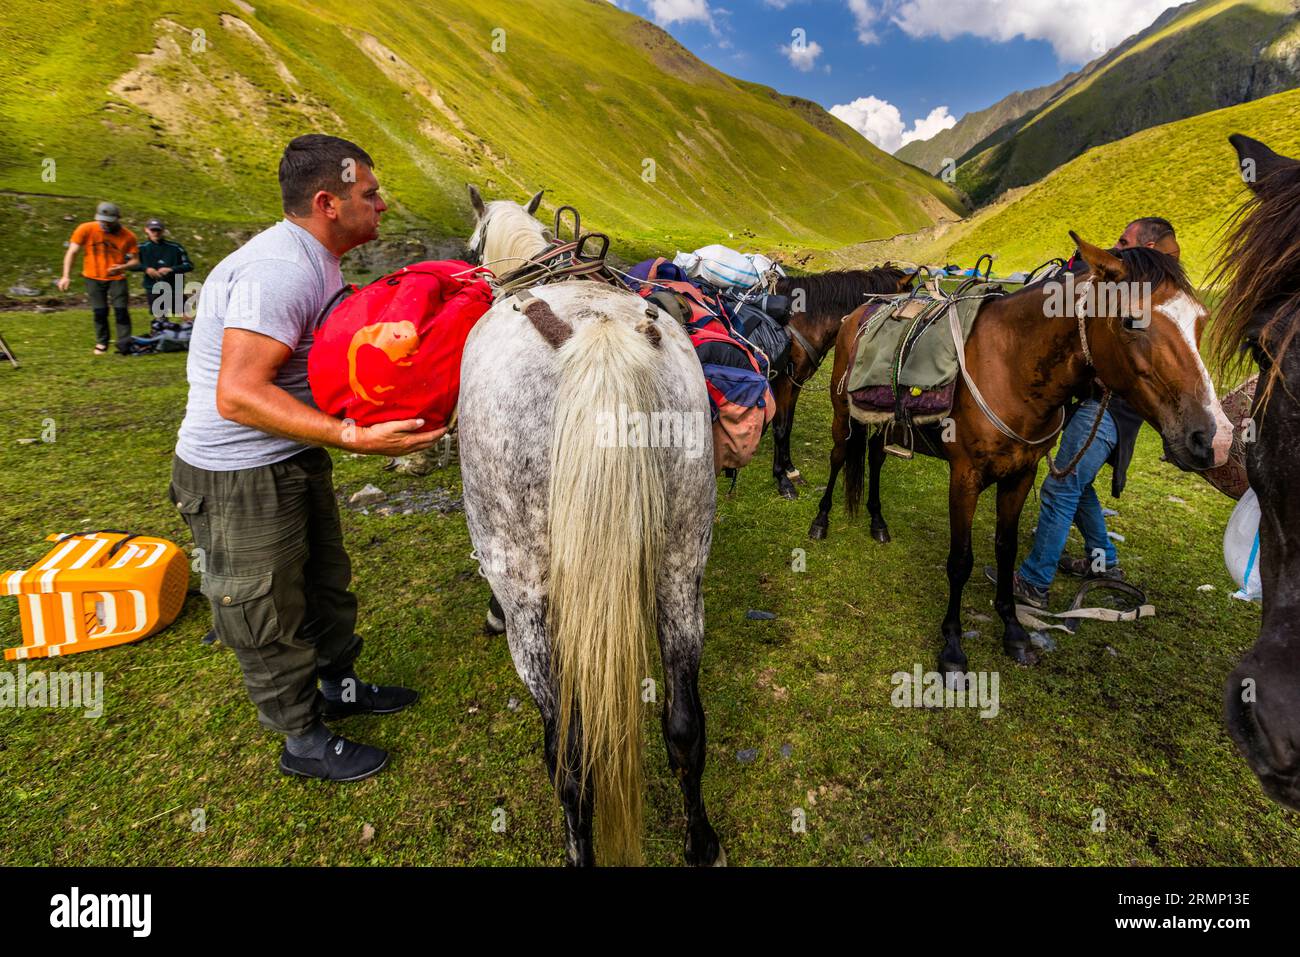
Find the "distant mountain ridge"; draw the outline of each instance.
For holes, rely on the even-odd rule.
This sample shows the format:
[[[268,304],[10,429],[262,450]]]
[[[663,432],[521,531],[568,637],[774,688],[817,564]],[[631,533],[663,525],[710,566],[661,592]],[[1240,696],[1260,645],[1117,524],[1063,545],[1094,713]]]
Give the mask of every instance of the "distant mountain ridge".
[[[1251,101],[1300,86],[1300,0],[1199,0],[1166,10],[1150,26],[1052,87],[1015,94],[970,118],[931,140],[910,144],[895,155],[935,173],[946,155],[958,161],[956,185],[978,206],[1010,189],[1031,184],[1088,149],[1118,140],[1154,126]],[[981,114],[1006,115],[1003,124],[977,139],[970,133],[989,124]],[[1017,107],[1047,92],[1039,103],[1017,113]]]
[[[1005,130],[1002,139],[1014,134],[1014,122],[1033,112],[1074,79],[1078,74],[1072,73],[1051,84],[1010,94],[989,107],[963,115],[953,127],[941,131],[929,139],[911,141],[892,155],[938,176],[949,159],[959,165],[978,143],[986,142]]]

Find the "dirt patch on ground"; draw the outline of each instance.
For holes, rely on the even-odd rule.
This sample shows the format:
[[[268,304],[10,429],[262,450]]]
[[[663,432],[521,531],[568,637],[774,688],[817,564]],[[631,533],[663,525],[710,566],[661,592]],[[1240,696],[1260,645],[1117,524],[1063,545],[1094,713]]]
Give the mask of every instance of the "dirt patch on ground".
[[[271,122],[267,103],[283,100],[249,80],[232,64],[221,56],[218,48],[175,20],[163,17],[154,22],[155,46],[150,52],[138,55],[138,64],[109,86],[110,94],[154,118],[170,138],[190,137],[197,132],[211,132],[228,123],[270,131],[281,124]],[[221,22],[228,31],[249,41],[286,85],[288,106],[302,114],[308,127],[346,129],[341,117],[330,108],[298,92],[298,82],[285,63],[249,25],[236,17],[224,15]]]
[[[246,22],[229,14],[221,14],[220,21],[224,28],[231,32],[241,36],[253,43],[270,63],[283,81],[292,86],[298,86],[298,80],[289,69],[282,59],[277,56],[267,42]]]
[[[426,119],[419,124],[419,131],[432,141],[477,165],[485,158],[492,167],[500,169],[503,162],[487,143],[471,131],[465,122],[421,72],[371,34],[348,32],[358,47],[384,75],[409,97],[412,91],[428,103],[443,122]],[[448,123],[453,130],[445,128]]]

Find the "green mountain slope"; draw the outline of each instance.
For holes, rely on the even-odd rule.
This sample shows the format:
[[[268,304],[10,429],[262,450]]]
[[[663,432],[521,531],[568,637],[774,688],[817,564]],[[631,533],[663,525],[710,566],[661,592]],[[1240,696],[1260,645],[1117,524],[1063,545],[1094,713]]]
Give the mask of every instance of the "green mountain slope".
[[[979,204],[1008,189],[1033,183],[1055,168],[1087,150],[1159,124],[1250,101],[1300,85],[1300,3],[1295,0],[1201,0],[1167,12],[1151,26],[1093,64],[1018,126],[1011,137],[995,136],[978,145],[958,169],[956,184]]]
[[[911,141],[892,155],[938,176],[946,160],[962,161],[972,148],[981,143],[990,146],[1013,135],[1017,128],[1016,121],[1034,112],[1059,91],[1075,80],[1079,74],[1071,73],[1054,83],[1028,90],[1014,92],[986,109],[966,114],[952,127],[928,139]]]
[[[1177,230],[1185,264],[1195,281],[1203,280],[1211,267],[1220,227],[1245,198],[1245,187],[1236,171],[1236,155],[1225,139],[1232,132],[1244,132],[1289,155],[1300,155],[1300,90],[1292,90],[1263,99],[1159,126],[1092,150],[1071,161],[1006,202],[985,208],[953,232],[945,257],[967,265],[983,252],[997,253],[996,273],[1002,275],[1033,267],[1054,256],[1069,255],[1072,247],[1066,231],[1073,229],[1090,242],[1109,246],[1131,219],[1150,214],[1168,217]]]
[[[393,209],[384,232],[421,241],[467,234],[470,216],[464,183],[476,181],[487,196],[524,197],[542,186],[549,190],[544,209],[573,202],[589,225],[633,247],[665,249],[721,240],[773,248],[795,245],[825,247],[924,227],[960,206],[949,187],[880,151],[819,107],[727,76],[702,63],[658,28],[601,0],[440,0],[418,3],[384,0],[358,5],[336,0],[196,0],[180,8],[127,0],[88,6],[69,0],[6,6],[0,38],[0,282],[17,277],[48,289],[72,220],[88,217],[98,199],[114,199],[135,224],[155,213],[184,226],[176,231],[208,265],[250,228],[278,217],[276,162],[284,142],[303,131],[330,131],[354,139],[370,151]]]

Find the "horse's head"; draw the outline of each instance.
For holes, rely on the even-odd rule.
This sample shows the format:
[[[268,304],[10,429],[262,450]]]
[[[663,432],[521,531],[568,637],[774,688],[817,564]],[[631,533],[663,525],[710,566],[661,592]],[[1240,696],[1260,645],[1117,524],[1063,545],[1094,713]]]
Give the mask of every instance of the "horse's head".
[[[468,242],[471,262],[488,267],[500,275],[522,266],[542,252],[548,244],[542,224],[532,217],[543,199],[544,190],[539,191],[523,205],[507,200],[498,200],[485,203],[476,187],[470,183],[468,189],[475,216],[475,227]]]
[[[1247,444],[1247,470],[1261,510],[1259,565],[1263,597],[1260,637],[1228,679],[1225,690],[1225,718],[1228,730],[1269,796],[1300,811],[1300,502],[1295,491],[1300,485],[1300,349],[1290,345],[1300,328],[1300,161],[1278,155],[1263,144],[1238,134],[1229,138],[1238,153],[1241,175],[1254,191],[1251,200],[1238,212],[1224,245],[1214,278],[1227,284],[1213,334],[1214,352],[1227,370],[1249,355],[1261,370],[1251,417],[1255,439]]]
[[[1075,284],[1075,313],[1084,327],[1098,378],[1126,400],[1161,433],[1168,457],[1182,468],[1205,469],[1225,463],[1234,430],[1222,410],[1198,348],[1207,313],[1176,258],[1146,247],[1107,251],[1087,243],[1070,232],[1090,272]]]

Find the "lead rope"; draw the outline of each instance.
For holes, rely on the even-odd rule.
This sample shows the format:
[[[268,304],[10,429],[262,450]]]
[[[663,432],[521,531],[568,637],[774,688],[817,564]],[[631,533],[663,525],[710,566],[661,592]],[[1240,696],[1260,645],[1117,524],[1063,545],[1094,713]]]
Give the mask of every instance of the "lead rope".
[[[1054,439],[1064,427],[1066,415],[1062,406],[1060,423],[1052,432],[1042,438],[1031,440],[1020,435],[1004,423],[988,405],[969,373],[965,359],[965,345],[960,320],[957,313],[956,302],[952,300],[948,307],[949,324],[956,349],[959,367],[963,379],[975,402],[991,423],[1005,436],[1026,445],[1035,446],[1041,445]]]
[[[1063,468],[1058,468],[1048,457],[1048,468],[1052,477],[1061,480],[1073,474],[1082,458],[1094,440],[1099,429],[1103,417],[1106,413],[1113,391],[1103,383],[1103,396],[1086,440],[1079,450]],[[1084,314],[1080,311],[1078,326],[1082,349],[1085,361],[1089,367],[1095,368],[1087,338]]]

